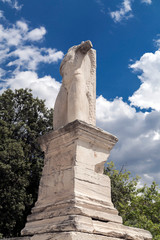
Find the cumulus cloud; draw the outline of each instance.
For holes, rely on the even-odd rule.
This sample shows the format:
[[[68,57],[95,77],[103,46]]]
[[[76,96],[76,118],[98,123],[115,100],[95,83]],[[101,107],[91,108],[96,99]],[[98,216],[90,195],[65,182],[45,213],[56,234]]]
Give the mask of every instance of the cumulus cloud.
[[[34,46],[23,46],[21,47],[20,47],[14,51],[12,51],[9,55],[8,53],[8,57],[13,57],[15,60],[9,62],[7,66],[17,66],[18,69],[23,69],[36,70],[39,63],[51,63],[56,62],[61,59],[62,59],[63,55],[63,53],[59,51],[60,52],[56,52],[56,50],[54,49],[39,48]]]
[[[114,11],[110,11],[110,15],[112,19],[113,19],[115,23],[120,22],[125,19],[129,19],[129,18],[133,17],[132,8],[132,2],[134,2],[134,0],[123,0],[118,10]],[[141,3],[144,3],[149,5],[152,4],[152,0],[140,0]]]
[[[29,32],[27,36],[26,37],[27,39],[33,41],[37,41],[41,40],[46,33],[46,29],[43,27],[39,27],[41,28],[37,28]]]
[[[27,42],[35,42],[43,39],[43,38],[46,33],[46,29],[43,27],[37,28],[30,31],[26,22],[22,21],[17,21],[16,24],[11,25],[10,27],[6,28],[1,24],[0,25],[0,43],[4,45],[5,44],[8,46],[14,46],[23,45]]]
[[[20,9],[24,6],[22,4],[20,5],[17,0],[0,0],[1,1],[4,3],[10,4],[9,5],[9,6],[17,10],[22,10]]]
[[[110,12],[110,14],[112,18],[115,22],[120,22],[121,20],[130,18],[134,15],[132,15],[132,11],[131,4],[132,0],[123,0],[123,1],[119,10],[114,11]]]
[[[102,128],[116,135],[119,139],[119,141],[116,145],[111,154],[110,160],[113,160],[119,168],[123,166],[127,169],[131,171],[132,174],[142,176],[141,184],[145,183],[150,184],[154,180],[158,183],[160,183],[159,161],[160,151],[160,110],[160,52],[159,45],[160,41],[158,38],[156,41],[158,47],[158,51],[143,54],[141,58],[129,66],[134,71],[132,72],[137,73],[140,80],[140,87],[129,98],[131,104],[124,102],[122,98],[117,98],[112,101],[109,101],[100,95],[97,100],[97,125]],[[137,111],[137,106],[144,111]]]
[[[20,29],[24,32],[28,32],[28,26],[26,22],[22,21],[17,21],[16,23],[16,27]]]
[[[9,87],[12,89],[29,88],[33,90],[34,95],[46,100],[46,104],[49,108],[54,106],[54,102],[60,87],[60,83],[56,81],[53,77],[47,75],[39,78],[37,73],[40,63],[48,64],[52,64],[63,58],[63,52],[50,48],[40,47],[36,44],[42,41],[46,33],[46,28],[42,27],[31,29],[25,21],[18,21],[14,24],[6,28],[0,23],[0,61],[1,65],[0,72],[0,78],[1,82],[0,86],[1,92],[2,92]]]
[[[151,4],[152,4],[152,0],[141,0],[142,3]]]
[[[32,89],[32,92],[34,96],[46,100],[46,103],[47,107],[52,108],[53,108],[56,97],[60,88],[60,83],[50,76],[45,76],[41,78],[39,78],[37,73],[32,71],[20,71],[22,72],[18,72],[9,79],[7,79],[6,83],[6,87],[3,81],[2,85],[1,83],[0,86],[3,85],[3,87],[0,92],[3,92],[5,88],[9,86],[10,88],[14,90],[14,89],[25,88]]]
[[[124,102],[122,98],[117,98],[112,101],[108,101],[103,97],[101,96],[97,98],[97,125],[105,130],[110,132],[118,137],[119,141],[114,148],[111,153],[110,160],[113,160],[120,169],[123,165],[127,169],[131,171],[133,175],[138,175],[142,177],[142,182],[145,182],[149,184],[155,179],[158,183],[160,180],[160,175],[158,165],[159,167],[160,145],[160,112],[154,111],[147,113],[137,112],[135,108],[131,106]]]
[[[105,130],[110,132],[118,137],[119,141],[116,145],[111,154],[110,160],[113,160],[120,169],[123,165],[127,169],[131,171],[132,174],[139,175],[142,179],[140,184],[146,183],[150,185],[153,180],[160,184],[159,160],[160,152],[160,110],[160,52],[159,45],[160,41],[158,38],[156,41],[158,49],[157,51],[143,54],[141,58],[133,63],[129,66],[138,76],[140,80],[140,87],[129,97],[130,103],[124,102],[122,98],[116,98],[112,101],[109,101],[102,96],[97,97],[97,125]]]
[[[131,101],[131,105],[133,105],[142,108],[140,109],[147,108],[145,109],[151,108],[160,111],[160,50],[158,50],[154,53],[146,53],[137,61],[129,67],[134,70],[136,72],[140,72],[138,76],[141,82],[140,88],[136,91],[134,93],[129,99]]]

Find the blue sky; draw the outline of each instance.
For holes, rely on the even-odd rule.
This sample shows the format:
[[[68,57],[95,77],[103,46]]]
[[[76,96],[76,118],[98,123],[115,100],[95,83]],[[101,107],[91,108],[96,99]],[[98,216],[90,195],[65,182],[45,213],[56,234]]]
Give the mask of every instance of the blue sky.
[[[118,167],[124,166],[131,171],[133,175],[137,174],[142,177],[141,182],[149,184],[154,180],[160,184],[160,65],[160,0],[154,0],[44,0],[0,0],[0,90],[1,94],[6,88],[17,89],[23,87],[31,88],[34,95],[46,100],[47,107],[53,107],[55,99],[59,90],[61,83],[61,77],[59,73],[59,69],[60,63],[64,55],[71,46],[79,44],[84,40],[91,40],[93,45],[97,52],[97,125],[117,136],[119,140],[111,155],[110,160],[114,160]]]

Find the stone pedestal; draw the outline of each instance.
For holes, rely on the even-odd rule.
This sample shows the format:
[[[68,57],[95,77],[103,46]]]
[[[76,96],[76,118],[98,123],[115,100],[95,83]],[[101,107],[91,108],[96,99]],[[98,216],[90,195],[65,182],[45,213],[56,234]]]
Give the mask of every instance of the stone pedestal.
[[[111,201],[111,195],[110,180],[108,176],[103,175],[104,164],[109,156],[111,150],[117,141],[116,137],[93,126],[77,120],[60,129],[49,133],[40,138],[40,144],[45,153],[45,162],[39,189],[38,199],[32,211],[32,215],[28,216],[26,227],[22,230],[22,236],[32,236],[31,239],[39,239],[68,240],[72,239],[77,240],[112,240],[117,239],[144,240],[148,240],[152,239],[150,233],[140,229],[130,228],[122,225],[122,219],[118,214]]]

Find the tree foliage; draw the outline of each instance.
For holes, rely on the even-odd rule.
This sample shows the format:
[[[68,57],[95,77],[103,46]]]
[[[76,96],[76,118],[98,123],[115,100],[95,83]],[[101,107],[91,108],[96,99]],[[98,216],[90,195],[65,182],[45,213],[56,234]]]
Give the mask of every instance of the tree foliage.
[[[153,236],[153,240],[160,240],[160,190],[154,181],[149,188],[146,184],[140,188],[137,187],[139,179],[139,177],[133,178],[130,177],[131,173],[122,168],[120,171],[116,169],[114,163],[110,162],[107,166],[105,170],[105,174],[107,174],[111,179],[112,202],[116,208],[119,212],[123,219],[123,223],[126,225],[140,228],[145,229],[151,232]]]
[[[45,106],[44,101],[40,100],[37,98],[33,98],[31,91],[26,89],[22,89],[13,91],[9,89],[0,96],[0,177],[0,236],[6,237],[19,236],[20,232],[24,225],[26,220],[26,217],[30,211],[37,197],[37,192],[44,158],[43,153],[37,143],[37,137],[52,129],[52,110],[48,110]]]

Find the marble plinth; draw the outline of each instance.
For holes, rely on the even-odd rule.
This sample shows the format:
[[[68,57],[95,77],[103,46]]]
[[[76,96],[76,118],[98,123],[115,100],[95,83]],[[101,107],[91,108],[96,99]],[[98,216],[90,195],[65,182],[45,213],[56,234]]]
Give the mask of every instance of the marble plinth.
[[[123,226],[122,219],[118,214],[111,201],[111,190],[109,177],[103,174],[105,162],[109,156],[111,150],[117,141],[116,137],[100,129],[81,121],[76,120],[57,130],[49,133],[39,139],[40,144],[45,153],[45,159],[44,166],[39,188],[38,200],[32,210],[32,214],[28,216],[26,225],[22,232],[22,236],[31,236],[31,239],[40,239],[44,240],[49,239],[58,240],[62,239],[89,240],[95,239],[100,240],[118,239],[139,240],[151,240],[152,238],[150,233],[144,230]]]

